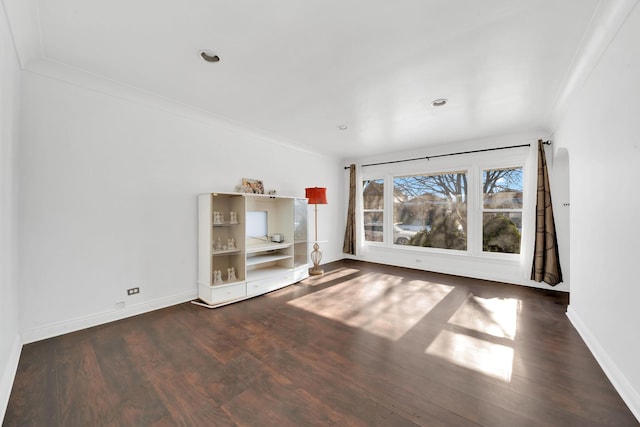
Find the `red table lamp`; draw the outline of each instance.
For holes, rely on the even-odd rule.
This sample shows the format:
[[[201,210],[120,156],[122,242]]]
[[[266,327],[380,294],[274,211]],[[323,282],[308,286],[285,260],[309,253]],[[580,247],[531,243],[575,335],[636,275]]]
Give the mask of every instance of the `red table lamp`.
[[[326,188],[316,187],[305,189],[305,196],[308,200],[308,204],[315,204],[315,238],[312,252],[310,256],[314,266],[309,271],[309,275],[320,275],[324,273],[322,269],[320,269],[319,265],[322,258],[322,254],[319,250],[317,226],[318,224],[317,218],[318,212],[318,204],[327,204],[326,193]]]

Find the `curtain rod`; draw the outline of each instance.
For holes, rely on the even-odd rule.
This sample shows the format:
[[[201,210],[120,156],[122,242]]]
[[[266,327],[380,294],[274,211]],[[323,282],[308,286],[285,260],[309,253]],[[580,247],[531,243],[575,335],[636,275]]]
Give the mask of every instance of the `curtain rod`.
[[[531,144],[520,144],[522,145],[517,145],[502,147],[490,148],[459,152],[443,154],[413,158],[400,160],[388,161],[375,163],[365,164],[361,165],[361,167],[374,166],[379,165],[392,164],[412,161],[423,160],[428,160],[435,158],[474,153],[493,151],[500,150],[517,148],[526,147],[530,147]],[[540,140],[538,141],[541,142],[545,145],[551,145],[551,140],[544,141]],[[343,167],[345,170],[351,168],[348,166]]]

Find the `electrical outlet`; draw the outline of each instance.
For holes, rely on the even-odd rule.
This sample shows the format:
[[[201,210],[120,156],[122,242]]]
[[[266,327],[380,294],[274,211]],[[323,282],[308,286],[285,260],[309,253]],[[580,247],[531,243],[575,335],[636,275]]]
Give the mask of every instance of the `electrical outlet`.
[[[125,302],[123,301],[119,301],[121,302],[116,302],[115,304],[115,308],[118,309],[124,309],[125,307]]]
[[[417,262],[415,263],[422,263],[422,261],[423,260],[419,259],[414,260]]]
[[[127,294],[128,296],[140,293],[140,288],[138,287],[133,288],[127,289]]]

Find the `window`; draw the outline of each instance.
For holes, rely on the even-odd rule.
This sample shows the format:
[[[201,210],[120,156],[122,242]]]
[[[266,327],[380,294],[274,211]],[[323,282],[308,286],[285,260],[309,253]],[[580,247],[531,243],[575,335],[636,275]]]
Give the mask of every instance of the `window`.
[[[516,168],[488,169],[483,171],[482,189],[483,193],[482,209],[483,252],[493,252],[519,254],[521,242],[523,206],[523,167],[514,167]]]
[[[529,192],[528,179],[535,179],[531,175],[536,171],[526,166],[536,160],[531,158],[536,151],[525,145],[502,152],[498,156],[493,152],[466,153],[462,156],[445,156],[425,161],[384,163],[368,165],[362,176],[364,203],[360,204],[365,225],[362,240],[365,247],[364,256],[369,254],[377,260],[389,254],[410,264],[426,261],[431,266],[437,260],[466,262],[465,267],[475,268],[479,262],[507,263],[511,269],[527,250],[527,233],[531,233],[533,224],[532,199],[535,194]]]
[[[384,179],[376,179],[372,180],[363,180],[363,219],[365,235],[365,241],[370,242],[384,242]]]
[[[394,191],[393,196],[394,244],[457,250],[467,250],[467,171],[450,172],[424,175],[400,176],[393,178]]]

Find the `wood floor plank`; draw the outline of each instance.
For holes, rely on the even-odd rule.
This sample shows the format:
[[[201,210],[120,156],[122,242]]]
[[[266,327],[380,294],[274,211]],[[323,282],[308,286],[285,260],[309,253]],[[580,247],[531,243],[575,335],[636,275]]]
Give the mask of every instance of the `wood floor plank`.
[[[116,404],[117,395],[108,388],[98,362],[93,346],[89,340],[83,340],[74,345],[74,351],[57,352],[57,367],[58,401],[61,425],[81,425],[88,420],[96,420],[100,425],[111,426],[118,425],[114,408]],[[83,396],[96,396],[91,399],[79,398]]]
[[[55,366],[56,362],[55,353],[57,345],[56,340],[49,339],[24,346],[10,398],[10,403],[7,408],[3,426],[39,426],[60,425],[58,401],[59,401]]]
[[[296,383],[308,390],[312,390],[315,395],[337,412],[351,418],[347,425],[385,425],[391,416],[397,418],[394,425],[401,425],[401,423],[422,425],[420,418],[430,420],[428,425],[455,426],[467,426],[475,424],[443,408],[421,399],[420,408],[422,412],[410,411],[402,412],[403,402],[384,401],[379,394],[368,392],[366,385],[370,375],[378,377],[378,373],[373,374],[363,371],[357,366],[350,364],[339,356],[322,350],[321,347],[311,345],[305,349],[298,348],[294,355],[286,351],[274,353],[265,362],[283,369],[283,375],[297,379]],[[383,385],[384,389],[394,386],[388,383]]]
[[[257,298],[211,310],[188,303],[24,346],[3,426],[167,425],[202,426],[519,426],[632,426],[639,425],[566,317],[568,294],[389,266],[345,260],[324,265],[325,274]]]
[[[112,331],[97,335],[92,340],[100,367],[101,372],[109,372],[105,377],[105,385],[114,400],[113,408],[119,416],[119,422],[128,425],[153,425],[166,418],[169,414],[152,385],[145,377],[143,372],[139,369],[138,365],[130,363],[133,355],[129,350],[121,329],[113,328]]]
[[[133,359],[138,361],[146,378],[152,385],[159,398],[175,423],[179,425],[212,425],[230,423],[226,416],[219,408],[219,404],[211,397],[202,392],[203,388],[193,386],[181,371],[174,367],[171,359],[166,357],[166,350],[162,348],[167,344],[153,339],[153,324],[146,333],[135,331],[127,335],[126,339],[132,354]]]

